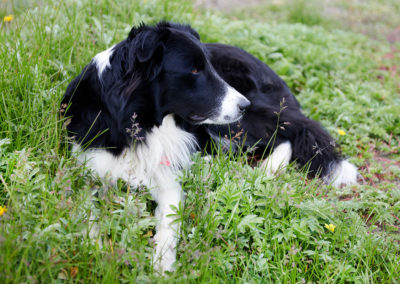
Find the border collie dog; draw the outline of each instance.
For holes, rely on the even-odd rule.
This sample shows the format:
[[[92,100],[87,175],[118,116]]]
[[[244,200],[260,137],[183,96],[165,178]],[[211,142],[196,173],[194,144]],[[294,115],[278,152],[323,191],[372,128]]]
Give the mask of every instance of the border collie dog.
[[[114,181],[121,178],[133,186],[146,185],[158,205],[155,214],[158,222],[156,226],[154,263],[159,271],[171,270],[176,258],[176,248],[179,226],[170,215],[174,213],[170,205],[178,207],[183,198],[181,186],[178,180],[180,171],[191,164],[191,155],[197,151],[206,152],[210,141],[230,145],[234,150],[240,147],[254,150],[252,155],[271,153],[261,165],[269,176],[292,161],[308,168],[308,175],[321,177],[323,181],[337,186],[356,183],[357,173],[356,167],[340,157],[332,138],[319,124],[303,115],[299,104],[286,85],[267,65],[241,49],[223,44],[202,44],[197,33],[189,26],[165,22],[161,22],[154,26],[141,25],[133,28],[125,40],[98,54],[69,85],[61,103],[61,112],[70,118],[67,127],[69,137],[73,141],[72,150],[78,156],[78,160],[103,177],[107,177]],[[238,143],[228,138],[235,135],[242,137]]]

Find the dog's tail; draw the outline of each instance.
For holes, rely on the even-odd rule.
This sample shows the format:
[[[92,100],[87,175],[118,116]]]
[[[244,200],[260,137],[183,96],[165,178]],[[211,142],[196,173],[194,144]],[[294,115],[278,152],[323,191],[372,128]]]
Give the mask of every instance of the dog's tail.
[[[319,123],[307,118],[299,112],[295,116],[285,120],[285,115],[282,116],[283,121],[282,125],[278,131],[278,136],[280,141],[285,140],[289,140],[292,148],[292,161],[296,161],[298,164],[308,170],[308,176],[312,177],[319,176],[327,183],[337,186],[357,183],[357,178],[358,174],[357,169],[353,164],[342,158],[333,139]]]

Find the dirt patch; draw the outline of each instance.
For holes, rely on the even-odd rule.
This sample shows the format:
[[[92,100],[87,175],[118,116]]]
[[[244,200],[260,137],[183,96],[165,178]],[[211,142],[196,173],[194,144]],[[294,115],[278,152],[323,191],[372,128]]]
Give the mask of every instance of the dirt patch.
[[[195,3],[195,7],[197,8],[214,9],[226,12],[232,11],[236,9],[244,8],[257,5],[264,3],[264,1],[260,0],[245,0],[247,1],[239,0],[196,0]]]
[[[390,32],[389,33],[387,37],[387,39],[389,42],[389,43],[393,45],[397,43],[398,42],[400,42],[400,26]]]

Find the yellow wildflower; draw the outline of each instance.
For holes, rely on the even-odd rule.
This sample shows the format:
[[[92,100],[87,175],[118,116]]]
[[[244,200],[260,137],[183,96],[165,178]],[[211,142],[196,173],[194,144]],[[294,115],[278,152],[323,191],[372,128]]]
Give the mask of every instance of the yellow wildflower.
[[[6,214],[7,210],[6,206],[0,206],[0,216],[2,216],[5,212]]]
[[[340,129],[337,130],[339,135],[343,136],[347,134],[346,133],[344,130]]]
[[[331,224],[327,225],[329,224],[325,224],[325,228],[332,232],[334,232],[334,231],[336,227],[335,225]]]
[[[6,15],[8,16],[4,16],[3,21],[4,22],[9,22],[13,21],[14,17],[13,15]]]

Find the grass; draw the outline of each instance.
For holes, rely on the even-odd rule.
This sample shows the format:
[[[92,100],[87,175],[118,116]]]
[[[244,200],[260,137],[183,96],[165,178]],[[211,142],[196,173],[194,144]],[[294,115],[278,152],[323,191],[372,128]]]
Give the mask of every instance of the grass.
[[[277,0],[273,1],[260,1],[260,4],[247,7],[240,6],[225,14],[232,17],[241,19],[254,18],[260,21],[277,23],[281,22],[300,23],[310,26],[322,26],[327,29],[338,29],[349,30],[367,35],[375,39],[384,39],[389,33],[400,25],[400,20],[398,16],[400,12],[400,3],[395,0],[366,0],[362,1],[352,0],[333,0],[327,1],[305,0]]]
[[[400,129],[399,86],[391,68],[400,62],[399,57],[387,57],[394,47],[362,35],[318,24],[256,22],[246,17],[237,20],[212,12],[194,10],[189,2],[175,1],[121,1],[117,4],[108,0],[90,1],[48,1],[35,5],[27,1],[15,1],[16,5],[2,6],[1,15],[14,14],[14,20],[0,26],[0,204],[8,208],[0,218],[0,281],[4,283],[39,282],[156,282],[160,281],[185,282],[376,282],[393,283],[400,281],[400,220],[399,139]],[[130,189],[122,181],[114,186],[101,182],[70,157],[59,111],[59,102],[68,83],[95,54],[124,38],[133,24],[154,22],[160,19],[191,23],[200,33],[203,41],[228,43],[242,47],[270,65],[289,85],[303,106],[305,113],[323,124],[342,146],[342,150],[360,169],[363,180],[361,184],[340,189],[321,184],[318,180],[308,180],[293,166],[276,178],[270,180],[257,168],[250,167],[242,156],[234,158],[219,154],[210,163],[194,156],[195,164],[182,178],[187,201],[176,212],[182,225],[176,271],[164,277],[154,272],[151,263],[154,228],[154,205],[146,188]],[[90,217],[98,220],[101,238],[94,240],[89,237]],[[335,232],[327,230],[325,224],[337,225]],[[346,135],[339,135],[338,129],[345,131]]]

